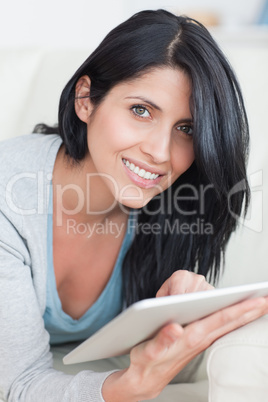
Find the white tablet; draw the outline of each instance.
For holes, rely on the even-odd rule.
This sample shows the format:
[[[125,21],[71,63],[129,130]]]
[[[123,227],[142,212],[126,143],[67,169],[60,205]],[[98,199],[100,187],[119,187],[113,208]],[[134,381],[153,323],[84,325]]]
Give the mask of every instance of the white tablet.
[[[202,318],[218,310],[246,299],[255,297],[268,295],[268,282],[257,283],[198,292],[142,300],[132,305],[93,335],[77,347],[63,358],[64,364],[70,364],[101,359],[128,353],[133,346],[153,336],[161,327],[170,322],[177,322],[183,325]]]

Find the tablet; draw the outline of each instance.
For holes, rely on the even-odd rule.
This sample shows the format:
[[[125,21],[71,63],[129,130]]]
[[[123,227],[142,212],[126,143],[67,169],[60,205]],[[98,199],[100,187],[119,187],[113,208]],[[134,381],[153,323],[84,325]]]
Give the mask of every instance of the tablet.
[[[259,283],[236,286],[178,295],[147,299],[142,300],[135,303],[128,308],[77,347],[63,358],[64,364],[71,364],[111,357],[128,353],[133,346],[151,337],[162,327],[167,323],[174,322],[184,325],[204,317],[223,308],[249,298],[268,295],[268,281]]]

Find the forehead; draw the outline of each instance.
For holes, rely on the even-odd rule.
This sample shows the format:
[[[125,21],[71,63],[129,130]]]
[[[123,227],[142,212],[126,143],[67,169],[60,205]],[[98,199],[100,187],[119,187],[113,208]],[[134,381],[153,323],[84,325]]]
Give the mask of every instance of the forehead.
[[[177,106],[178,104],[182,107],[184,104],[187,109],[189,106],[189,102],[191,94],[191,82],[187,74],[181,70],[165,67],[167,68],[156,68],[140,76],[118,84],[110,91],[111,100],[122,99],[131,99],[131,97],[142,97],[147,98],[154,102],[163,110],[170,108],[172,105]]]

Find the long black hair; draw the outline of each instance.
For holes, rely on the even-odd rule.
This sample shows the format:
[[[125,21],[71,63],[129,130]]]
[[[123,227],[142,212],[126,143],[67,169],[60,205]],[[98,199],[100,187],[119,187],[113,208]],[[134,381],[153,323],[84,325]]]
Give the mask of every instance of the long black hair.
[[[193,138],[195,161],[187,171],[167,190],[153,199],[137,213],[137,229],[132,245],[125,258],[123,266],[125,300],[127,304],[143,298],[154,297],[161,284],[176,270],[185,269],[202,274],[214,281],[218,278],[221,268],[227,242],[237,225],[237,219],[247,208],[249,200],[249,188],[246,175],[246,165],[249,139],[247,118],[239,84],[227,60],[205,27],[193,19],[183,16],[176,16],[164,10],[139,12],[110,32],[98,47],[79,68],[63,90],[60,101],[58,128],[53,128],[43,125],[38,125],[37,130],[45,133],[58,132],[65,146],[66,154],[77,161],[84,159],[87,148],[87,126],[77,116],[74,108],[76,83],[81,76],[88,75],[91,80],[91,89],[90,98],[96,109],[111,89],[117,84],[139,76],[155,68],[164,67],[176,68],[185,72],[191,81],[192,91],[190,108],[193,118]]]

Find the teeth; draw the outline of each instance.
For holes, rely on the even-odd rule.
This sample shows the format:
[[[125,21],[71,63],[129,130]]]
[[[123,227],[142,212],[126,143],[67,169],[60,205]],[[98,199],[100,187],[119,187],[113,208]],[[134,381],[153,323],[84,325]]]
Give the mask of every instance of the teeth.
[[[139,167],[134,165],[134,164],[129,162],[128,160],[124,159],[123,158],[123,163],[132,171],[140,177],[145,179],[152,180],[156,179],[159,175],[160,174],[155,174],[148,171],[143,170],[145,169],[140,169]]]
[[[144,175],[145,180],[146,179],[150,179],[151,174],[152,175],[150,172],[146,172]]]
[[[138,173],[139,176],[143,178],[145,174],[146,173],[144,169],[140,169]]]

